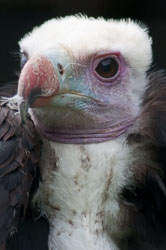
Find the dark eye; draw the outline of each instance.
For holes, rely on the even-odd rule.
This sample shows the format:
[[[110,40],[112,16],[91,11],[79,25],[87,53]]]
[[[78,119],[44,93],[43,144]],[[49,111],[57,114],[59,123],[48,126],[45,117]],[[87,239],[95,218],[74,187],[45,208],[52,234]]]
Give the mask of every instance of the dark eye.
[[[21,60],[20,65],[22,69],[28,60],[28,56],[26,52],[22,52],[21,55]]]
[[[98,64],[98,65],[95,70],[96,70],[96,71],[101,77],[105,78],[109,78],[114,77],[117,73],[119,69],[119,65],[115,58],[107,58],[103,60]]]

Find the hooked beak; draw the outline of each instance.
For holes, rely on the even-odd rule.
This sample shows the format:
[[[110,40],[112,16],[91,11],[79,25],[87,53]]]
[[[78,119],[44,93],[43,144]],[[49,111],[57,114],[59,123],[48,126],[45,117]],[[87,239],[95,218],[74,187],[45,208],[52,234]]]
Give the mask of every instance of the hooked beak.
[[[29,109],[28,105],[27,101],[26,101],[22,99],[19,103],[18,105],[19,109],[20,119],[21,117],[21,123],[24,124],[25,124],[28,116],[28,107]]]
[[[28,61],[21,72],[18,84],[18,96],[22,98],[19,104],[19,109],[22,122],[23,123],[25,123],[27,116],[28,112],[28,108],[37,108],[45,106],[49,104],[51,100],[52,97],[58,92],[59,86],[59,82],[57,74],[51,62],[47,57],[43,56],[39,56],[33,58]]]

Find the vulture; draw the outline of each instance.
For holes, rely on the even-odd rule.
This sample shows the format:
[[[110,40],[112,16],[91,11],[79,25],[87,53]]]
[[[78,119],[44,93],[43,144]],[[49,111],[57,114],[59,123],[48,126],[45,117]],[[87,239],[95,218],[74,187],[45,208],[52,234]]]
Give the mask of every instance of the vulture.
[[[19,43],[21,56],[21,71],[18,82],[18,87],[14,95],[13,86],[5,86],[0,89],[0,164],[0,234],[1,250],[132,250],[166,250],[166,77],[164,71],[152,69],[152,40],[145,25],[131,20],[106,20],[102,18],[91,18],[81,15],[74,15],[50,20],[35,28],[21,39]]]

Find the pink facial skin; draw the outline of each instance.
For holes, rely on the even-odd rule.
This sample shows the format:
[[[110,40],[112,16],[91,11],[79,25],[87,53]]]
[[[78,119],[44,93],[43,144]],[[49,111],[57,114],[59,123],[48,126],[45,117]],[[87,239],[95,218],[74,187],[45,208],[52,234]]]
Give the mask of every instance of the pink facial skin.
[[[98,52],[92,56],[91,60],[90,65],[87,70],[86,75],[84,80],[87,86],[85,87],[89,90],[88,94],[99,101],[104,105],[108,105],[108,107],[113,105],[113,107],[117,106],[117,105],[128,109],[128,97],[127,99],[128,91],[128,82],[129,80],[128,65],[123,57],[120,52],[114,51],[116,52],[110,51],[100,51]],[[112,77],[108,78],[104,78],[99,75],[96,71],[96,68],[101,61],[108,58],[114,58],[116,61],[119,67],[117,73]]]

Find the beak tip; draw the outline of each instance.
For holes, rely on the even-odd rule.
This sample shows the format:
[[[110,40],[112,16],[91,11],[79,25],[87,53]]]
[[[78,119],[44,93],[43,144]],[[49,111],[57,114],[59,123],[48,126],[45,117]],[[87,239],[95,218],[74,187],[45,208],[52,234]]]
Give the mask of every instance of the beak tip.
[[[29,106],[27,101],[23,100],[20,101],[18,107],[19,105],[19,112],[21,120],[21,123],[24,125],[26,122],[28,115],[28,110]]]

